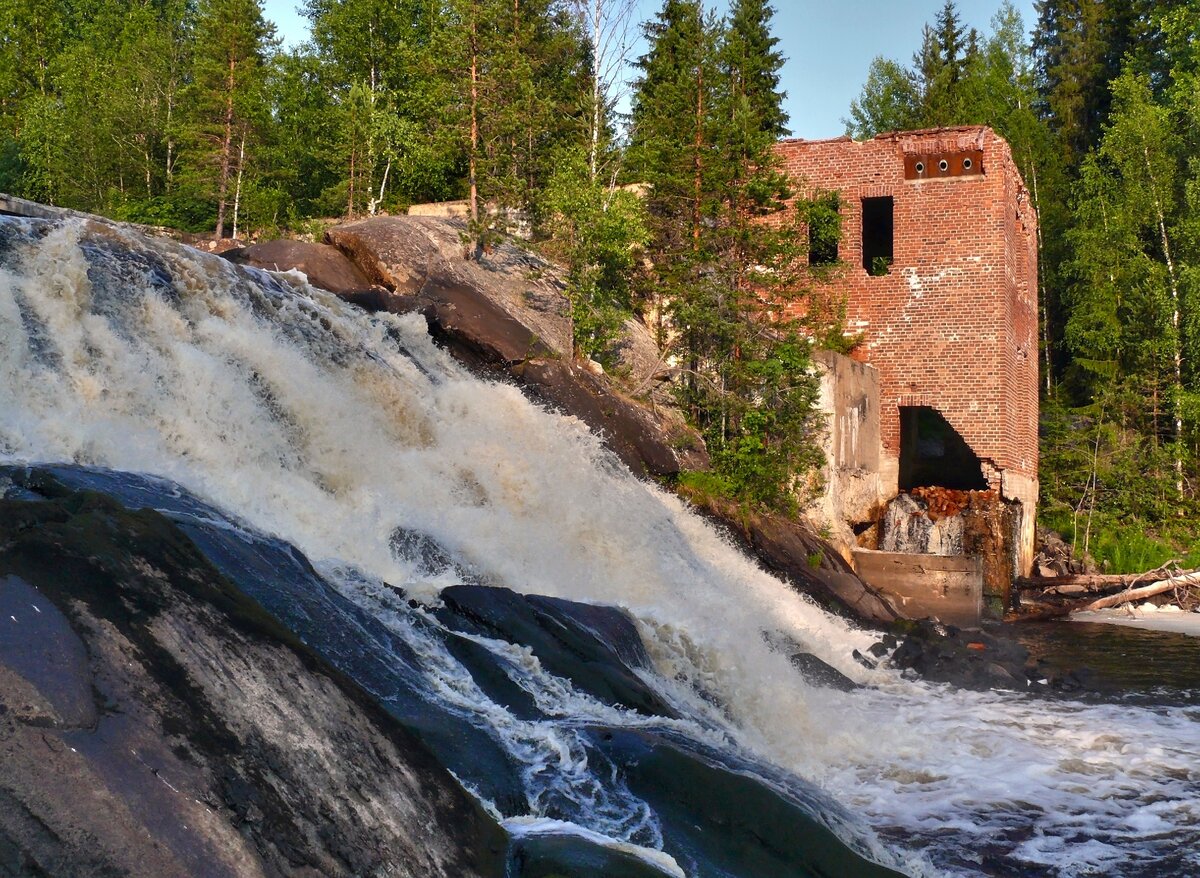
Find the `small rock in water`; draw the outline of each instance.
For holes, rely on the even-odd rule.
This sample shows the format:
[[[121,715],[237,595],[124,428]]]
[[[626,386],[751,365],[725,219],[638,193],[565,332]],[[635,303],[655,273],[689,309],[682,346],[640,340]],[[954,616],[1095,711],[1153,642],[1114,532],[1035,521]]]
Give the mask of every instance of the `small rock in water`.
[[[806,681],[815,686],[820,686],[848,692],[859,688],[858,684],[838,670],[810,653],[801,653],[790,654],[789,659],[792,664]]]

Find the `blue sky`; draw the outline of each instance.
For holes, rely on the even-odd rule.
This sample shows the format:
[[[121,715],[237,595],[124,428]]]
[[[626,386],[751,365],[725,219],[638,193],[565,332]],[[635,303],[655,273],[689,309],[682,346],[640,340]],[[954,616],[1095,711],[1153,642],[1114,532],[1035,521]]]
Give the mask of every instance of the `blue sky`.
[[[943,0],[776,0],[776,31],[787,59],[783,74],[793,134],[810,139],[842,135],[850,101],[858,95],[871,60],[879,54],[907,63],[919,45],[922,25],[933,19]],[[279,35],[291,46],[307,37],[307,21],[297,14],[298,0],[265,0],[266,16],[278,25]],[[986,32],[1002,0],[956,0],[965,23]],[[1035,20],[1032,0],[1014,0],[1029,29]],[[661,7],[661,0],[641,0],[643,19],[651,16]],[[717,9],[725,8],[725,0],[718,0]]]

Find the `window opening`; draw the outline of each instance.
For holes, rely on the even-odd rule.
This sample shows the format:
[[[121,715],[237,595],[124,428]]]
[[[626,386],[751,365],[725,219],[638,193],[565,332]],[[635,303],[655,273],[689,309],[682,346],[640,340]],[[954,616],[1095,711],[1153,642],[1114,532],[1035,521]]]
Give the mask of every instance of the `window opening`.
[[[894,215],[894,202],[891,196],[862,199],[862,234],[863,266],[870,276],[882,276],[888,274],[893,260]]]
[[[809,266],[833,265],[838,261],[841,232],[840,201],[838,193],[829,193],[813,199],[807,208],[808,247]]]
[[[986,490],[988,485],[983,473],[981,461],[962,437],[936,409],[929,407],[900,407],[901,436],[899,486],[903,492],[919,487],[937,486],[957,490]]]

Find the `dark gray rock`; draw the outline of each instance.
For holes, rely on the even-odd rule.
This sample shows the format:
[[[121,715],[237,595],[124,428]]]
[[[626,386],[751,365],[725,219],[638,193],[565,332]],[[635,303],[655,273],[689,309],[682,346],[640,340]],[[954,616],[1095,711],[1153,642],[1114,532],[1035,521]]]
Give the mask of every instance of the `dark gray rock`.
[[[54,500],[0,500],[0,588],[6,613],[0,639],[0,874],[203,876],[304,875],[500,875],[506,836],[415,737],[221,575],[174,524],[158,512],[129,510],[98,493],[69,492]]]
[[[831,817],[838,808],[813,789],[795,787],[782,795],[750,772],[742,772],[707,751],[658,733],[598,729],[592,734],[597,748],[613,765],[619,777],[632,792],[649,803],[664,825],[664,849],[674,857],[687,875],[697,878],[722,878],[729,875],[801,878],[852,876],[859,878],[900,878],[897,872],[871,862],[848,848],[816,813]]]
[[[810,653],[799,652],[789,655],[789,661],[810,684],[834,689],[845,692],[849,692],[859,688],[855,682],[835,668]]]
[[[453,629],[500,638],[529,647],[547,671],[571,681],[577,688],[605,702],[652,715],[674,717],[678,714],[633,672],[637,668],[648,668],[651,664],[632,620],[616,608],[591,606],[547,597],[521,595],[507,589],[476,586],[453,586],[440,592],[444,607],[437,611],[438,618]]]

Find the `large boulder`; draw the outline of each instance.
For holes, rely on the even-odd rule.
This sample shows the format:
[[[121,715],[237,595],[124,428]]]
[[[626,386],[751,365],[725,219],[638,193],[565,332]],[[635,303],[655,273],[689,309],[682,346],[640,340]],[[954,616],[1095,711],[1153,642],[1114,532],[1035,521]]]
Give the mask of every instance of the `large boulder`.
[[[226,259],[237,264],[273,271],[297,270],[305,274],[312,285],[343,296],[369,292],[374,286],[365,274],[337,248],[327,244],[310,243],[296,240],[280,239],[229,250],[221,254]]]
[[[377,217],[335,226],[326,232],[326,240],[350,257],[372,281],[396,293],[414,295],[450,309],[463,309],[468,295],[476,308],[493,313],[504,313],[525,327],[544,349],[562,355],[570,350],[571,332],[568,303],[554,267],[524,249],[508,243],[501,243],[479,260],[466,258],[464,239],[465,227],[461,221],[431,217]]]
[[[220,574],[176,525],[157,512],[128,510],[106,496],[82,491],[50,500],[24,490],[0,503],[0,758],[0,875],[190,876],[325,875],[500,876],[507,843],[505,834],[417,738]]]

